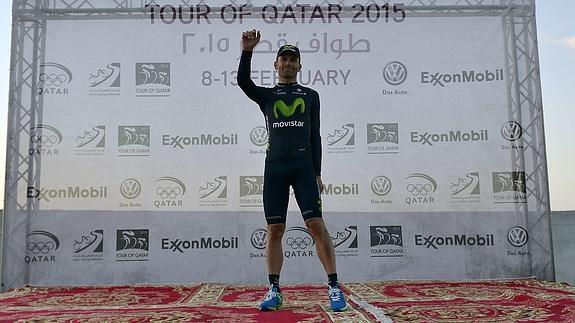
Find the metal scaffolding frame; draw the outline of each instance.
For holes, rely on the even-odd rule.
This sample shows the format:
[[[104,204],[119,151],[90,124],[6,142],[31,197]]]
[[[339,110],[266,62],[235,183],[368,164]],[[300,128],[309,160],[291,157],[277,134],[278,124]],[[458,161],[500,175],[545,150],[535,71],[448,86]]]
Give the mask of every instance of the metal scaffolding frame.
[[[17,229],[28,224],[28,219],[38,211],[38,200],[28,198],[24,204],[18,195],[23,193],[27,187],[39,187],[41,155],[29,154],[31,129],[42,123],[42,96],[37,93],[39,69],[44,60],[46,25],[48,20],[80,19],[146,19],[150,9],[145,5],[160,5],[166,1],[152,0],[13,0],[12,43],[6,177],[4,231]],[[534,0],[407,0],[402,2],[406,13],[412,16],[501,16],[505,34],[509,120],[520,122],[524,134],[518,143],[524,146],[523,152],[513,151],[513,170],[524,170],[526,175],[527,203],[517,205],[517,213],[524,216],[527,227],[535,232],[548,232],[529,239],[529,249],[552,254],[550,230],[550,206],[544,136],[542,104],[539,73]],[[549,263],[531,264],[532,271],[529,275],[545,279],[554,279],[553,261],[550,257]],[[250,5],[255,9],[262,5],[256,0],[248,0],[239,4],[237,0],[222,1],[209,1],[212,6],[215,2],[239,6],[243,4]],[[322,1],[319,5],[338,4],[342,6],[344,16],[351,13],[351,6],[347,0]],[[206,5],[206,1],[174,0],[169,3],[174,6]],[[296,5],[299,0],[275,0],[275,6]],[[15,251],[3,243],[1,249],[5,256],[15,255]],[[25,282],[30,272],[23,270],[21,279]],[[365,5],[377,3],[373,1],[364,1]],[[394,3],[389,0],[382,0],[381,3]]]

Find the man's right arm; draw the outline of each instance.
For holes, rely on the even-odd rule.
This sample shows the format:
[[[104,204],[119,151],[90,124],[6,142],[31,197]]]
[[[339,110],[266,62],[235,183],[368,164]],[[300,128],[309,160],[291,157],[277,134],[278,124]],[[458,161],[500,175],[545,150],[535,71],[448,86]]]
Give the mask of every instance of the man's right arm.
[[[258,104],[261,100],[261,88],[255,85],[250,75],[251,73],[251,60],[254,47],[259,43],[261,35],[259,31],[253,30],[251,31],[247,31],[242,34],[242,52],[238,69],[237,80],[238,85],[247,96]]]

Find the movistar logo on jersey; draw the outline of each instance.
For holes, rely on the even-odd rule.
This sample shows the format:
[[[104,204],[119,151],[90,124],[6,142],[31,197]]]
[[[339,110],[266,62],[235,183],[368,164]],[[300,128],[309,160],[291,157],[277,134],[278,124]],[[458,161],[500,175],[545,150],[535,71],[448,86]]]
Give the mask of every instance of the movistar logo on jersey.
[[[296,98],[289,107],[283,100],[278,100],[274,103],[273,110],[274,116],[276,119],[279,118],[278,111],[285,117],[290,117],[295,114],[295,112],[299,109],[302,114],[305,112],[305,101],[301,98]]]

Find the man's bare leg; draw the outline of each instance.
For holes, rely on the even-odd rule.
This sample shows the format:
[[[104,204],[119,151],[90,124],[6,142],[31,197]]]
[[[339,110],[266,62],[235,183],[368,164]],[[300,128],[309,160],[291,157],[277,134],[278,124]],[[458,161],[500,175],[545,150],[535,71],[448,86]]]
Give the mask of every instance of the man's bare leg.
[[[327,274],[332,274],[337,272],[336,267],[336,263],[334,247],[330,236],[324,222],[322,218],[311,218],[305,222],[307,227],[315,241],[316,245],[316,249],[319,258]]]
[[[283,264],[283,260],[282,239],[285,229],[285,224],[268,224],[267,231],[268,231],[267,235],[266,256],[268,271],[269,274],[274,274],[279,275]]]

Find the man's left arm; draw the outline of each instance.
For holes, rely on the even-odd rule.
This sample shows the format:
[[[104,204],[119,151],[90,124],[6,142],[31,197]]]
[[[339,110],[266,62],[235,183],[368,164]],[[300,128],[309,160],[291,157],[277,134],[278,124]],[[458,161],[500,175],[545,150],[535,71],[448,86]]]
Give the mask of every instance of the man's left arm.
[[[311,123],[310,128],[310,140],[313,165],[316,175],[317,182],[321,192],[323,191],[324,187],[323,183],[321,179],[321,171],[322,149],[320,130],[320,103],[319,94],[314,91],[314,96],[312,102],[312,106],[310,110],[310,119]]]

